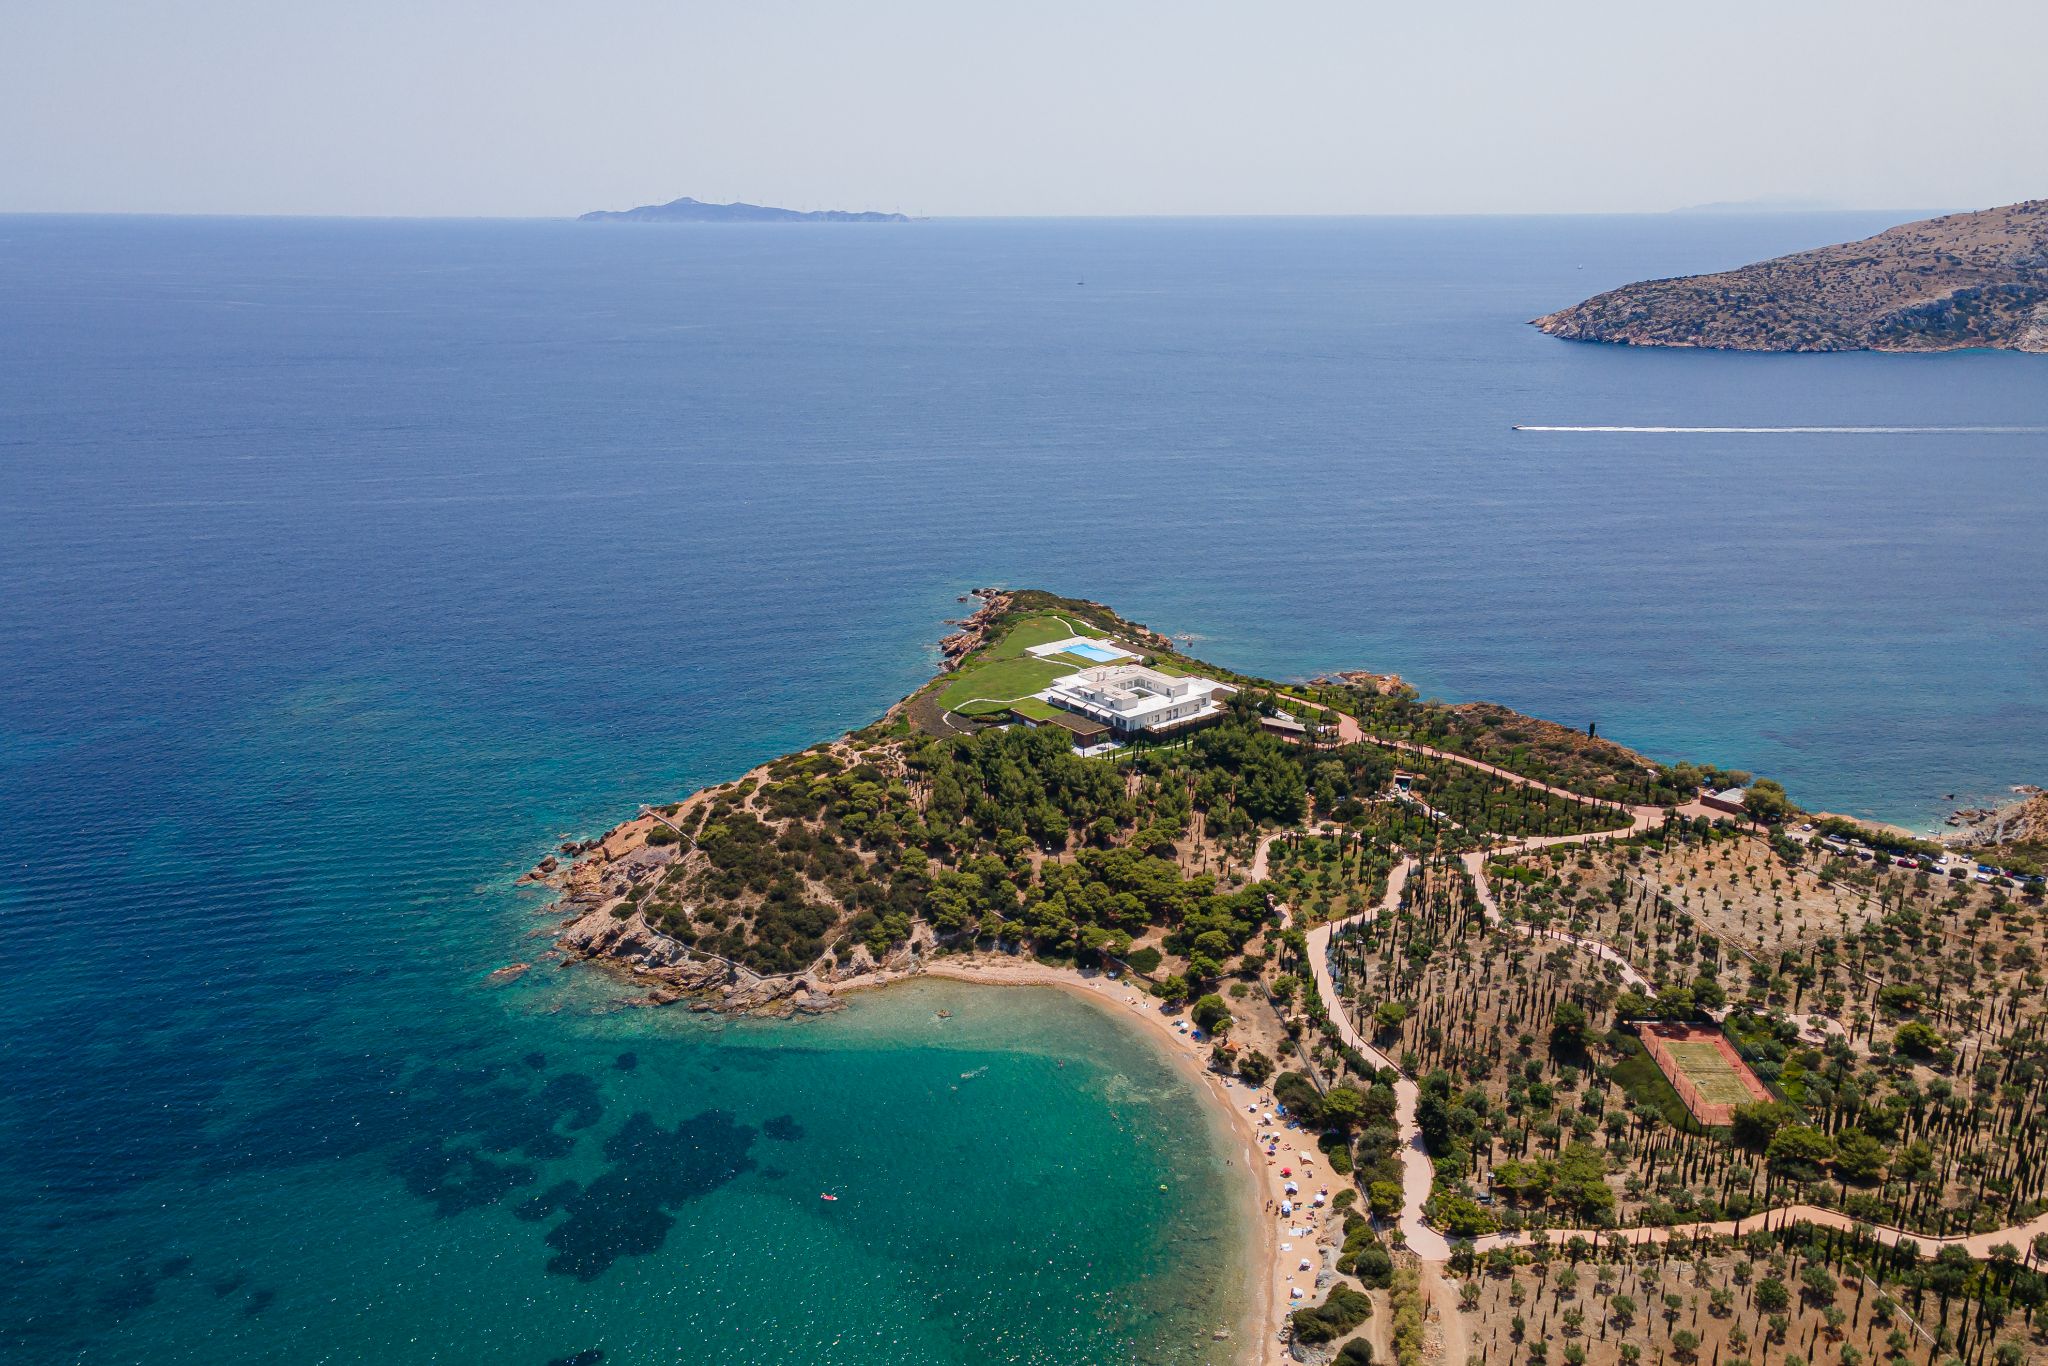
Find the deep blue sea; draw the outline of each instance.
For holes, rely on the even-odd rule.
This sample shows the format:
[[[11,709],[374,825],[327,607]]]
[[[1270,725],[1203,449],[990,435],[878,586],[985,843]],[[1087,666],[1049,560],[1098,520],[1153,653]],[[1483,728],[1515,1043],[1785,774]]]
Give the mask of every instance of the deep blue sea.
[[[465,1362],[801,1360],[829,1363],[1207,1361],[1234,1300],[1234,1194],[1214,1130],[1146,1042],[1063,996],[929,985],[877,996],[832,1019],[789,1028],[626,1009],[603,978],[544,965],[506,987],[485,975],[544,948],[541,900],[511,881],[555,842],[869,719],[928,674],[941,624],[970,586],[1023,583],[1104,599],[1235,667],[1286,677],[1346,666],[1396,671],[1438,696],[1495,699],[1644,748],[1779,775],[1801,802],[1915,824],[2048,773],[2048,434],[1529,432],[1512,425],[2048,428],[2048,357],[1751,356],[1605,349],[1544,339],[1525,319],[1628,279],[1710,269],[1878,230],[1891,216],[934,223],[888,228],[646,228],[547,223],[0,218],[0,1355],[12,1362]]]

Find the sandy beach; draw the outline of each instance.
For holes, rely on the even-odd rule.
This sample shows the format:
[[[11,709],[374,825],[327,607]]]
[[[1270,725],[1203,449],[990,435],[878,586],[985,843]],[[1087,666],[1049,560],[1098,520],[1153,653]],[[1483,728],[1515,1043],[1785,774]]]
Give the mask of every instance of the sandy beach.
[[[1133,1022],[1158,1043],[1201,1093],[1210,1098],[1228,1124],[1234,1163],[1251,1176],[1239,1186],[1255,1234],[1248,1265],[1259,1269],[1245,1314],[1233,1330],[1238,1342],[1232,1359],[1241,1366],[1268,1366],[1288,1359],[1277,1337],[1293,1304],[1318,1302],[1314,1279],[1324,1265],[1322,1241],[1337,1224],[1326,1205],[1318,1211],[1297,1207],[1292,1221],[1277,1214],[1287,1180],[1295,1180],[1305,1201],[1328,1183],[1328,1174],[1309,1134],[1287,1128],[1284,1118],[1262,1127],[1259,1117],[1275,1113],[1271,1089],[1220,1076],[1208,1068],[1209,1043],[1195,1041],[1184,1012],[1164,1012],[1159,1002],[1125,980],[1003,956],[977,955],[942,959],[913,972],[877,972],[832,984],[834,994],[874,989],[923,977],[940,977],[988,985],[1043,986],[1059,989]],[[1277,1135],[1279,1156],[1267,1157],[1266,1147]],[[1298,1287],[1305,1298],[1291,1303],[1291,1292]],[[1305,1152],[1312,1161],[1304,1169],[1297,1157]],[[1306,1237],[1293,1235],[1290,1229],[1307,1229]]]

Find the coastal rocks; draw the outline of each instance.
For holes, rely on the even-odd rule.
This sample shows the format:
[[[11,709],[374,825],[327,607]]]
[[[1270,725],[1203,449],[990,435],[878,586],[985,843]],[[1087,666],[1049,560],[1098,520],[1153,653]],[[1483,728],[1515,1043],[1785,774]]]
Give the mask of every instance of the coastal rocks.
[[[967,618],[957,623],[962,629],[943,638],[939,645],[944,669],[956,669],[961,659],[985,643],[989,629],[1010,604],[1010,595],[994,588],[975,589],[972,596],[981,600],[982,606]]]
[[[518,881],[522,883],[545,883],[560,867],[559,860],[552,854],[544,857],[534,868],[521,876]]]
[[[532,964],[525,962],[516,962],[489,973],[485,981],[493,985],[503,984],[516,979],[530,970]]]
[[[910,975],[922,970],[925,961],[938,947],[938,937],[929,923],[920,921],[912,924],[906,942],[892,946],[880,959],[864,944],[856,944],[837,957],[813,966],[813,971],[827,982],[833,984],[880,975],[892,977]]]
[[[1959,828],[1944,838],[1952,847],[1989,847],[2048,840],[2048,795],[2029,784],[2015,785],[2014,791],[2021,794],[2017,800],[1991,808],[1965,808],[1948,817],[1948,823]]]
[[[656,975],[691,990],[721,982],[730,970],[716,961],[693,957],[681,943],[652,929],[638,913],[621,920],[604,911],[593,911],[578,918],[559,934],[556,946],[570,957],[608,960],[640,973]]]
[[[613,899],[624,895],[663,868],[675,862],[679,855],[677,845],[658,846],[642,845],[604,864],[597,880],[598,896],[602,899]]]
[[[637,847],[644,846],[648,835],[658,823],[653,816],[644,816],[615,827],[597,841],[591,842],[585,846],[601,854],[606,861],[616,861]]]
[[[725,1011],[785,1019],[800,1014],[822,1014],[842,1007],[842,1003],[804,978],[760,978],[728,988],[723,995],[721,1005]]]
[[[1353,686],[1384,696],[1392,696],[1400,692],[1406,685],[1398,674],[1382,674],[1361,670],[1346,670],[1312,679],[1311,684]]]
[[[829,991],[805,977],[762,977],[719,960],[697,955],[678,941],[654,929],[637,913],[621,920],[603,909],[582,915],[562,930],[556,945],[568,958],[590,961],[615,968],[649,989],[648,994],[629,1003],[638,1006],[666,1005],[691,997],[694,1009],[781,1018],[802,1014],[821,1014],[842,1007]]]

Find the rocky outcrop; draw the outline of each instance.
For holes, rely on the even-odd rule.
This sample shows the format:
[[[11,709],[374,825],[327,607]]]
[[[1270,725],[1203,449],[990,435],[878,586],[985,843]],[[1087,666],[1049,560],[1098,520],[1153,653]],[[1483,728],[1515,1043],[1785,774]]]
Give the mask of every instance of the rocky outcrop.
[[[982,605],[967,618],[950,624],[958,625],[960,629],[942,638],[939,644],[943,668],[950,670],[957,668],[961,660],[986,643],[989,631],[1011,604],[1010,594],[992,588],[975,589],[971,596],[981,600]]]
[[[590,961],[614,968],[649,990],[636,1004],[662,1005],[690,998],[697,1009],[785,1018],[799,1013],[816,1014],[836,1009],[842,1004],[807,976],[763,977],[719,959],[698,953],[650,926],[637,912],[619,918],[609,909],[588,910],[565,927],[556,939],[557,948],[570,958]]]
[[[1345,670],[1311,679],[1311,685],[1328,685],[1357,687],[1383,696],[1393,696],[1399,694],[1406,686],[1399,674],[1380,674],[1362,670]]]
[[[1959,811],[1949,818],[1949,823],[1959,828],[1943,837],[1945,843],[1958,848],[1984,851],[1987,856],[1994,857],[2001,851],[2029,855],[2036,847],[2048,846],[2048,794],[2030,785],[2019,790],[2018,800],[1992,808],[1975,808]]]
[[[1560,338],[1630,345],[1768,351],[1937,351],[1983,347],[2048,353],[2048,199],[1905,224],[1861,241],[1810,250],[1724,272],[1634,283],[1534,320],[1535,327]]]

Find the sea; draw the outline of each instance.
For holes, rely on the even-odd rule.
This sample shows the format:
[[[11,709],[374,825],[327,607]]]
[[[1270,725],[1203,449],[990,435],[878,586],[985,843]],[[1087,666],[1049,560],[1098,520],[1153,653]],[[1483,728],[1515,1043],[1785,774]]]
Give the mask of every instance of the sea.
[[[609,977],[547,961],[547,899],[515,879],[559,843],[869,720],[931,673],[936,639],[976,585],[1031,585],[1106,601],[1231,667],[1289,679],[1346,667],[1398,673],[1431,696],[1493,699],[1642,749],[1777,776],[1803,804],[1919,827],[2048,774],[2048,357],[2002,354],[1772,356],[1599,348],[1544,338],[1526,320],[1626,280],[1711,269],[1872,232],[1910,214],[936,222],[879,227],[662,227],[549,222],[0,217],[0,1356],[12,1363],[1195,1363],[1225,1360],[1244,1295],[1244,1209],[1228,1146],[1185,1078],[1116,1015],[1049,991],[927,983],[862,997],[837,1016],[785,1025],[635,1008]]]

